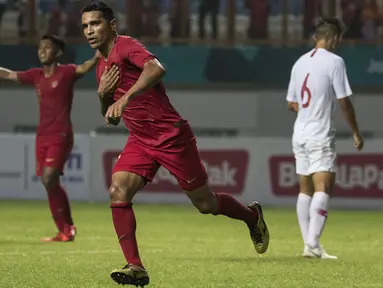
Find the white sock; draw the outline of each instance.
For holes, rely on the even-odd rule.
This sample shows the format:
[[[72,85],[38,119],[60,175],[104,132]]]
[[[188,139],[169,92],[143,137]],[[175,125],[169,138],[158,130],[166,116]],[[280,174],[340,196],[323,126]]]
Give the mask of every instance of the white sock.
[[[296,207],[297,216],[302,236],[304,243],[306,243],[309,230],[310,212],[310,206],[312,198],[312,197],[308,195],[303,193],[299,193],[297,202]]]
[[[315,192],[311,202],[310,211],[310,220],[308,236],[306,242],[309,246],[314,248],[319,246],[319,240],[325,225],[327,219],[327,215],[328,207],[330,196],[324,192]]]

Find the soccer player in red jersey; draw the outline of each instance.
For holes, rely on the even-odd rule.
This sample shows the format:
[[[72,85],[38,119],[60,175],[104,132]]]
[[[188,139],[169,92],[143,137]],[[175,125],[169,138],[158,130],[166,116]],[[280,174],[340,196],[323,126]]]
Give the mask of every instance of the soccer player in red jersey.
[[[98,93],[106,123],[116,124],[121,116],[130,133],[129,139],[113,169],[112,182],[110,189],[111,207],[115,230],[127,263],[125,267],[111,271],[111,277],[116,283],[145,286],[149,283],[149,277],[140,258],[136,238],[136,221],[131,201],[135,195],[147,182],[152,180],[161,165],[171,172],[196,208],[203,214],[223,215],[247,223],[257,253],[265,253],[269,243],[269,233],[263,217],[261,206],[255,201],[246,207],[230,195],[222,193],[213,193],[207,184],[207,175],[199,156],[195,137],[187,121],[183,119],[170,103],[161,80],[166,72],[156,57],[146,50],[144,46],[131,37],[117,35],[114,14],[110,7],[100,1],[90,4],[83,9],[82,18],[83,32],[91,47],[99,50],[101,56],[97,68]]]
[[[70,206],[67,194],[60,184],[60,175],[62,175],[65,163],[73,148],[73,132],[70,117],[75,82],[96,65],[99,58],[99,53],[92,59],[80,65],[61,65],[57,63],[57,58],[64,52],[65,44],[59,37],[52,35],[44,35],[39,42],[38,56],[43,68],[34,68],[24,71],[16,72],[0,67],[0,79],[6,79],[26,85],[35,86],[39,102],[40,117],[36,139],[36,175],[41,177],[42,183],[47,191],[50,209],[58,231],[57,236],[40,239],[44,242],[65,242],[74,240],[76,229],[72,219]]]

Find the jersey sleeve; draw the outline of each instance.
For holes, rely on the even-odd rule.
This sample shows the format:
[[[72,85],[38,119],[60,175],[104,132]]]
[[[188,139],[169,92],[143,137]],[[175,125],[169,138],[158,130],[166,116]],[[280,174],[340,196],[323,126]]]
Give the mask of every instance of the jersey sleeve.
[[[156,59],[156,57],[146,49],[144,45],[134,39],[130,39],[123,43],[122,48],[122,50],[120,47],[120,54],[125,61],[128,61],[135,66],[141,69],[142,69],[145,63],[149,60]]]
[[[344,98],[352,95],[352,91],[350,86],[344,61],[342,58],[338,58],[335,62],[332,73],[332,82],[336,97],[338,99]]]
[[[39,70],[40,69],[34,68],[23,71],[21,71],[17,72],[17,77],[20,83],[24,85],[35,85],[37,76],[38,76]]]
[[[288,89],[286,99],[289,102],[297,102],[297,100],[295,90],[294,72],[295,68],[293,66],[291,73]]]

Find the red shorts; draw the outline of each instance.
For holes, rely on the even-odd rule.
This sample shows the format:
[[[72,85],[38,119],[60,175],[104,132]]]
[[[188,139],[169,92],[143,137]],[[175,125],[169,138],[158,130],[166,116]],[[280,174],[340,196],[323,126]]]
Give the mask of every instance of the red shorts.
[[[131,172],[141,176],[147,181],[151,182],[161,165],[168,170],[177,180],[181,188],[186,191],[191,191],[205,185],[208,177],[205,169],[201,161],[193,133],[190,131],[191,138],[186,141],[182,138],[178,139],[176,138],[171,141],[172,143],[165,148],[157,148],[149,147],[143,144],[133,136],[130,136],[127,143],[119,157],[113,169],[112,174],[121,171]]]
[[[50,167],[54,168],[58,170],[63,174],[65,164],[72,150],[73,146],[73,133],[69,133],[65,134],[64,133],[60,134],[56,134],[47,136],[41,136],[37,135],[36,140],[35,152],[36,156],[36,176],[42,176],[43,171],[44,167]]]

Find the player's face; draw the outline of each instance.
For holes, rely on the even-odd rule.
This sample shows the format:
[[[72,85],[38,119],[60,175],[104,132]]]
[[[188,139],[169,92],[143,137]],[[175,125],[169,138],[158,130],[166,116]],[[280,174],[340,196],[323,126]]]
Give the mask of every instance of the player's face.
[[[38,55],[40,62],[44,65],[48,65],[52,63],[56,60],[57,54],[58,53],[57,49],[53,43],[48,39],[44,39],[40,41],[38,48]]]
[[[89,11],[91,12],[86,12],[82,14],[82,21],[83,31],[86,38],[92,48],[97,49],[104,46],[108,40],[113,38],[116,32],[115,27],[115,20],[109,22],[102,17],[102,13],[98,11]]]

